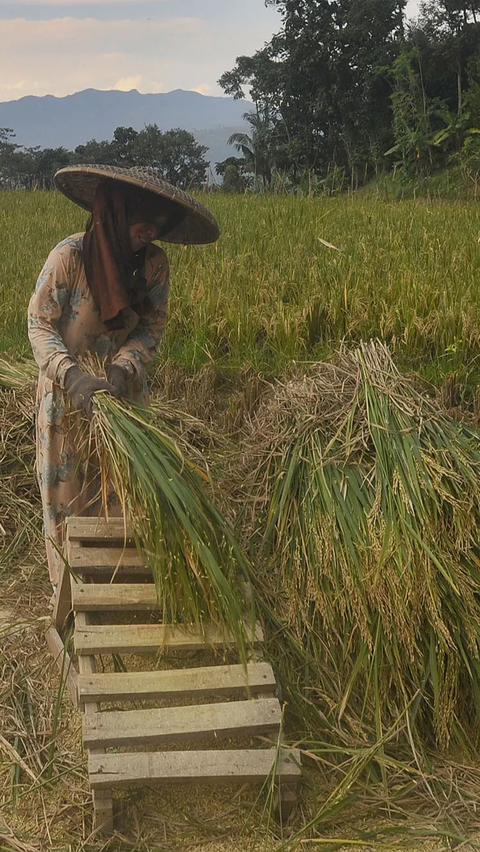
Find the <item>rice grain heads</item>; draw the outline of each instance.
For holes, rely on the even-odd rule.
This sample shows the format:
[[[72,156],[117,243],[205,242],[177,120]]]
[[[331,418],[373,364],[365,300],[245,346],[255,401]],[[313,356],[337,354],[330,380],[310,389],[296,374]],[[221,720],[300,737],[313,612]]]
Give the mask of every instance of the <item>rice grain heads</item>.
[[[386,346],[375,341],[351,351],[342,349],[330,363],[318,363],[303,375],[271,387],[245,435],[239,493],[247,505],[245,527],[255,559],[262,567],[257,576],[257,600],[262,600],[274,639],[270,648],[299,728],[308,733],[334,730],[337,743],[379,738],[408,710],[408,728],[424,743],[472,742],[473,721],[480,722],[480,553],[478,540],[480,519],[480,432],[445,416],[411,381],[399,373]]]

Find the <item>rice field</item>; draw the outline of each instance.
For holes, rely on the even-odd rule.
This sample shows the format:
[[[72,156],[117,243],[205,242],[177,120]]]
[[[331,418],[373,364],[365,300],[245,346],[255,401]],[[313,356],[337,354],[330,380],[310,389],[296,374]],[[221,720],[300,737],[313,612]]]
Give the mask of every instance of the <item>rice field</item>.
[[[320,638],[322,620],[333,618],[319,665],[333,685],[321,695],[326,711],[320,719],[316,741],[305,743],[306,783],[294,822],[283,831],[263,820],[262,804],[246,793],[230,805],[215,799],[216,820],[210,821],[211,800],[139,797],[129,804],[121,832],[109,847],[91,834],[89,800],[76,716],[58,692],[58,676],[47,653],[40,648],[49,592],[38,536],[38,504],[29,445],[32,403],[14,391],[4,391],[0,427],[4,512],[3,522],[10,548],[0,574],[1,697],[0,784],[0,849],[181,849],[209,850],[258,849],[352,849],[478,849],[480,767],[457,735],[454,753],[446,748],[448,737],[431,735],[432,750],[409,725],[405,701],[394,683],[388,699],[392,709],[387,728],[370,723],[367,695],[370,686],[375,700],[386,672],[377,653],[371,681],[357,689],[355,714],[350,713],[354,682],[372,647],[379,648],[378,631],[353,664],[355,617],[349,622],[352,641],[343,660],[345,684],[332,639],[336,632],[335,609],[322,611],[317,586],[299,590],[306,606],[291,613],[291,640],[300,647],[303,632]],[[252,428],[265,381],[306,372],[313,362],[329,357],[343,341],[350,345],[378,337],[389,345],[398,366],[417,372],[439,389],[442,406],[478,424],[480,396],[475,390],[479,381],[480,303],[478,276],[480,261],[480,213],[475,204],[392,202],[361,195],[350,198],[232,197],[215,194],[200,198],[218,217],[223,237],[212,247],[167,247],[172,273],[171,316],[152,378],[160,399],[180,399],[186,411],[208,422],[218,441],[202,443],[217,484],[232,479],[238,428],[248,421]],[[64,236],[84,229],[85,214],[60,195],[42,192],[0,193],[0,302],[0,352],[12,357],[31,354],[26,334],[26,307],[37,276],[50,249]],[[446,722],[465,685],[462,658],[448,669],[449,647],[445,652]],[[348,387],[342,381],[335,391],[317,387],[314,409],[323,425]],[[288,566],[289,544],[281,542],[271,566],[279,573],[275,604],[294,575]],[[403,584],[402,550],[378,546],[381,566],[389,558]],[[384,532],[374,485],[367,518],[378,525],[378,542]],[[401,613],[384,607],[392,622],[400,616],[408,634],[412,611],[406,595]],[[246,474],[259,446],[256,433],[242,449]],[[291,521],[277,527],[293,537],[300,499],[291,501]],[[393,526],[402,511],[403,490],[397,486],[392,510]],[[296,674],[307,682],[314,661],[303,658]],[[37,533],[14,538],[22,517]],[[436,652],[433,638],[425,654],[430,678]],[[324,537],[323,530],[311,548],[315,570]],[[380,611],[382,588],[373,585],[372,607]],[[408,685],[408,707],[418,699],[413,676]],[[307,591],[319,609],[310,625]],[[452,539],[452,560],[466,542]],[[436,703],[435,685],[427,697],[428,713]],[[371,541],[366,538],[358,550],[368,558]],[[347,419],[348,447],[352,441],[354,419]],[[328,439],[330,447],[339,436],[335,422]],[[462,507],[461,482],[455,497],[455,506]],[[344,518],[347,526],[353,519],[349,501]],[[413,578],[418,555],[410,547]],[[287,432],[285,458],[294,445]],[[225,509],[235,515],[233,504],[223,497]],[[366,448],[370,440],[356,437],[357,445]],[[477,502],[471,486],[472,518]],[[310,841],[302,834],[307,828],[316,836]],[[472,665],[479,666],[471,641]],[[302,580],[296,550],[292,557]],[[378,431],[379,444],[390,430]],[[275,446],[271,457],[281,463]],[[304,463],[306,451],[294,457]],[[274,509],[289,500],[280,497]],[[338,629],[339,648],[345,639]],[[27,807],[33,794],[36,808]]]
[[[411,202],[388,202],[365,196],[338,199],[228,196],[214,194],[201,198],[217,216],[223,233],[217,245],[202,247],[166,246],[171,264],[172,283],[171,316],[159,359],[194,373],[204,364],[213,364],[226,376],[248,366],[267,375],[279,375],[292,360],[299,362],[321,358],[343,339],[353,342],[378,337],[390,345],[401,360],[436,381],[456,371],[462,385],[472,384],[478,375],[477,355],[480,338],[480,208],[474,204]],[[25,312],[34,283],[50,249],[65,236],[83,229],[85,214],[58,193],[36,192],[0,193],[0,302],[0,351],[28,353],[25,329]]]

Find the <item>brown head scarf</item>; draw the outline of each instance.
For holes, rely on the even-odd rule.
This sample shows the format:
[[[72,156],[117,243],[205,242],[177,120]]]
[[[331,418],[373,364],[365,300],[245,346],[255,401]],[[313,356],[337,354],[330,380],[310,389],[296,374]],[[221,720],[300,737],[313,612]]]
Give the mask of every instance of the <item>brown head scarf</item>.
[[[88,285],[104,323],[111,321],[125,308],[131,306],[143,314],[150,306],[145,279],[140,274],[145,261],[145,249],[134,254],[130,240],[129,225],[142,221],[149,221],[168,211],[169,218],[160,237],[177,225],[184,216],[183,211],[166,199],[152,197],[136,188],[125,187],[114,181],[105,181],[97,186],[90,225],[85,233],[83,245],[83,258]]]

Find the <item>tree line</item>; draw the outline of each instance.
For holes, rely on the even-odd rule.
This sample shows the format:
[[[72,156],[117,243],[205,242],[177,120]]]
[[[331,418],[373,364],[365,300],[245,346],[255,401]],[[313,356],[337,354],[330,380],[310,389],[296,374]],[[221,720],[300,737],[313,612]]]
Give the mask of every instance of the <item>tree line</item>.
[[[398,179],[426,177],[453,165],[475,178],[480,171],[480,2],[476,0],[424,0],[417,19],[408,23],[405,17],[406,0],[265,0],[266,5],[277,7],[282,22],[279,32],[254,56],[239,56],[233,69],[223,74],[219,82],[225,93],[239,99],[248,91],[256,110],[248,116],[252,131],[230,139],[242,157],[230,161],[228,174],[233,183],[253,174],[257,182],[268,188],[280,184],[294,188],[307,183],[319,188],[358,187],[380,173],[394,172]]]
[[[480,0],[423,0],[417,20],[405,20],[406,0],[263,0],[279,11],[280,29],[264,47],[252,56],[239,56],[233,69],[222,74],[219,83],[226,95],[238,98],[251,97],[255,111],[246,113],[247,131],[231,135],[229,142],[237,153],[214,167],[226,191],[270,190],[335,192],[361,186],[380,174],[393,173],[399,182],[421,179],[454,167],[480,187]],[[0,186],[51,186],[55,169],[73,162],[98,162],[123,166],[147,165],[158,168],[168,180],[186,189],[205,185],[209,166],[205,156],[207,148],[196,143],[194,136],[181,128],[164,132],[152,123],[139,132],[130,127],[117,127],[111,141],[91,141],[73,150],[24,148],[17,144],[12,130],[0,128]]]
[[[183,188],[201,187],[206,182],[209,164],[205,158],[208,148],[197,143],[193,135],[186,130],[176,129],[162,132],[156,124],[149,124],[140,132],[131,127],[117,127],[110,142],[93,140],[78,146],[72,151],[62,147],[55,148],[23,147],[16,142],[13,130],[9,128],[0,128],[0,188],[53,188],[53,175],[58,169],[69,164],[90,163],[99,163],[124,167],[145,166],[157,168],[168,181]]]

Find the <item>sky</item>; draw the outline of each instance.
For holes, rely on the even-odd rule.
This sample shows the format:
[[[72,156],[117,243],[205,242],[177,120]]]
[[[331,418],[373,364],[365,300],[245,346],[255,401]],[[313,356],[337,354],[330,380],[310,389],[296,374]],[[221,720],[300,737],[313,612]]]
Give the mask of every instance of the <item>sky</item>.
[[[224,72],[233,68],[238,55],[253,55],[280,27],[280,15],[275,9],[265,7],[263,0],[24,0],[0,0],[0,101],[14,100],[26,96],[51,94],[60,97],[88,88],[126,90],[135,89],[143,93],[167,92],[179,88],[197,91],[203,94],[220,96],[224,94],[216,82]],[[417,0],[409,0],[407,11],[411,16],[416,13]]]

